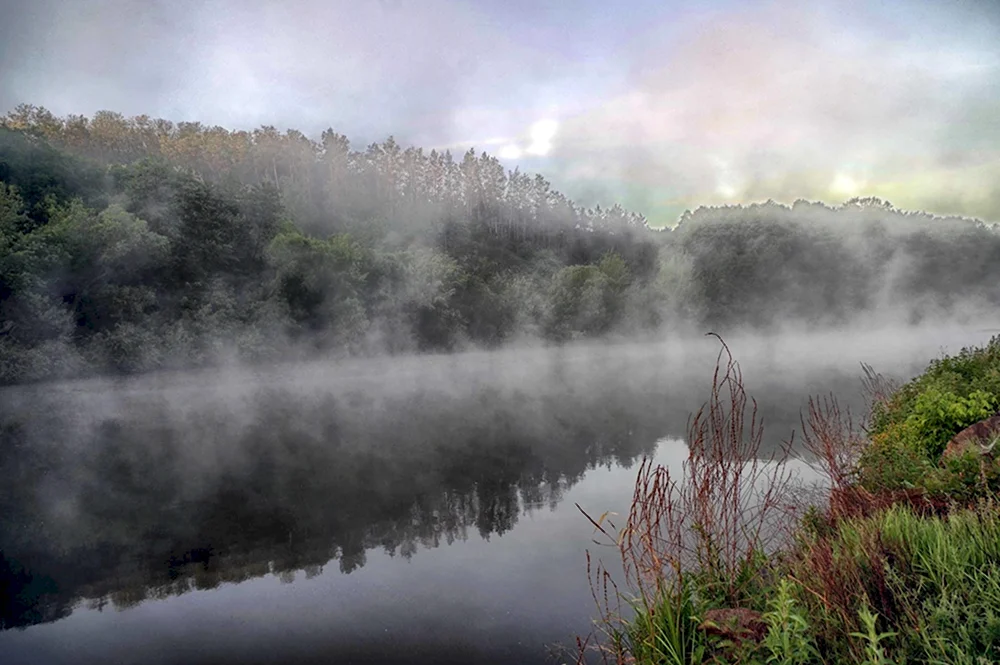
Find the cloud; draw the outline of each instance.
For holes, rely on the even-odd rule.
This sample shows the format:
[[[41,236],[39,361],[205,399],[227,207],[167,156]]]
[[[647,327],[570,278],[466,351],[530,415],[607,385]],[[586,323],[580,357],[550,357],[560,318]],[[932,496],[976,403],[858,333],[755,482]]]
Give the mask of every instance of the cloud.
[[[904,206],[950,195],[953,212],[989,213],[1000,219],[1000,211],[985,204],[993,189],[986,184],[1000,174],[994,166],[1000,159],[1000,90],[1000,50],[972,50],[956,35],[889,38],[871,26],[859,26],[823,10],[798,8],[788,3],[772,3],[769,8],[715,13],[685,25],[684,36],[678,41],[648,41],[631,55],[633,66],[628,91],[576,117],[562,120],[560,143],[555,153],[561,164],[600,163],[601,178],[622,183],[635,181],[649,187],[667,183],[692,205],[774,197],[778,199],[817,198],[837,202],[853,196],[893,189],[893,203]],[[923,173],[933,173],[938,180],[936,197],[928,197]],[[572,189],[573,170],[566,165],[558,182]],[[970,131],[979,136],[973,150],[963,133]]]
[[[491,8],[444,0],[369,2],[302,0],[276,5],[258,0],[220,0],[216,2],[115,0],[84,4],[69,0],[38,0],[5,12],[1,64],[0,101],[4,111],[21,102],[45,105],[58,114],[93,113],[101,108],[241,128],[270,124],[316,133],[330,126],[358,141],[381,140],[392,134],[400,140],[429,147],[475,137],[514,135],[539,118],[580,71],[568,65],[573,54],[550,53],[519,37],[523,25],[504,25],[493,20]]]
[[[402,144],[434,148],[490,150],[508,163],[543,172],[556,187],[588,204],[622,202],[658,221],[673,221],[684,208],[749,200],[815,198],[838,203],[849,193],[886,196],[897,205],[1000,219],[995,183],[1000,181],[1000,15],[990,0],[793,3],[789,0],[742,3],[635,0],[620,8],[592,0],[572,5],[485,0],[476,4],[445,0],[384,0],[380,2],[301,0],[276,5],[258,0],[102,0],[34,0],[5,10],[0,32],[0,112],[22,102],[45,105],[59,115],[105,109],[249,129],[266,123],[315,135],[328,126],[348,135],[356,146],[394,135]]]

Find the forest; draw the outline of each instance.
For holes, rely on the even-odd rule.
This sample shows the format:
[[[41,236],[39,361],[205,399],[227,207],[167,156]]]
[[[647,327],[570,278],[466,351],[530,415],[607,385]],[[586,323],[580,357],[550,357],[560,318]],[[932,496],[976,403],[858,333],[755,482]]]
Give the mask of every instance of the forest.
[[[524,343],[560,343],[583,338],[617,339],[711,331],[801,329],[952,319],[978,323],[1000,304],[1000,227],[979,220],[903,211],[878,198],[855,198],[838,206],[806,201],[697,208],[684,214],[673,228],[652,228],[643,215],[616,206],[584,208],[560,193],[541,175],[508,170],[497,158],[471,149],[462,155],[399,145],[393,137],[359,150],[330,128],[316,141],[299,132],[267,126],[248,132],[109,112],[61,118],[40,107],[22,104],[0,121],[0,384],[204,366],[227,361],[264,362],[332,356],[441,352]]]

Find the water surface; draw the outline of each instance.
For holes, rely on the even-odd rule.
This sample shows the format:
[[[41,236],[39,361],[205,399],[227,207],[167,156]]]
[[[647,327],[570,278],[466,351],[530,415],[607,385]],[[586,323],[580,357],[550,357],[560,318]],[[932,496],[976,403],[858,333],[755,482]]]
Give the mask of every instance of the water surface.
[[[0,553],[0,655],[5,663],[94,663],[567,662],[552,650],[589,631],[595,611],[587,580],[585,550],[613,562],[615,552],[597,547],[576,503],[592,513],[627,510],[638,461],[646,454],[676,466],[684,458],[687,417],[704,400],[718,345],[709,338],[681,344],[625,344],[326,363],[47,384],[2,391],[0,434]],[[985,340],[989,335],[950,328],[895,334],[730,339],[766,421],[768,447],[789,437],[809,393],[832,391],[858,408],[861,360],[902,378],[918,372],[933,355]]]

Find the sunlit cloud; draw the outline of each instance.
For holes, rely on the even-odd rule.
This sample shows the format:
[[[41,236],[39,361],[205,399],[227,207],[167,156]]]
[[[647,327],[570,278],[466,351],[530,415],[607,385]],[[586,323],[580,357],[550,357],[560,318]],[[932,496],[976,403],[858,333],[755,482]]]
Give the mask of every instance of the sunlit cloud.
[[[731,161],[717,156],[714,156],[709,159],[716,169],[716,182],[715,193],[724,199],[731,200],[741,194],[743,187],[742,180],[734,170]]]
[[[557,121],[552,119],[542,119],[533,124],[530,130],[530,137],[531,141],[525,151],[527,154],[539,156],[547,155],[551,150],[553,146],[552,142],[557,133],[559,126]]]
[[[654,41],[631,54],[635,64],[629,90],[561,123],[559,144],[551,151],[563,174],[583,172],[574,163],[591,160],[602,164],[603,191],[623,192],[625,184],[641,184],[649,190],[666,185],[681,193],[667,207],[665,197],[643,213],[668,223],[680,200],[688,207],[736,201],[817,199],[836,204],[854,196],[877,195],[893,182],[893,203],[902,207],[937,206],[941,211],[1000,218],[996,183],[972,174],[977,168],[1000,172],[1000,127],[985,118],[1000,116],[1000,49],[978,51],[962,44],[957,34],[927,34],[925,39],[888,39],[876,29],[850,27],[835,15],[778,2],[766,9],[720,12],[687,26],[679,40]],[[916,187],[916,173],[946,171],[936,189],[942,196],[931,200],[926,189]],[[556,181],[572,191],[587,191],[590,184],[569,179]]]
[[[553,141],[558,131],[559,125],[558,120],[547,118],[534,122],[528,129],[527,134],[517,138],[495,138],[480,140],[465,140],[442,146],[437,149],[462,150],[474,149],[487,151],[504,160],[515,161],[527,156],[538,157],[543,157],[549,154],[553,147]]]
[[[732,198],[736,196],[737,190],[733,186],[723,183],[716,188],[716,192],[722,196],[726,198]]]
[[[863,189],[866,183],[863,181],[858,181],[844,173],[837,173],[829,188],[829,192],[834,195],[842,197],[853,197],[859,194]]]
[[[507,160],[515,160],[520,158],[523,154],[522,149],[516,145],[512,144],[507,144],[501,148],[498,154],[499,158]]]

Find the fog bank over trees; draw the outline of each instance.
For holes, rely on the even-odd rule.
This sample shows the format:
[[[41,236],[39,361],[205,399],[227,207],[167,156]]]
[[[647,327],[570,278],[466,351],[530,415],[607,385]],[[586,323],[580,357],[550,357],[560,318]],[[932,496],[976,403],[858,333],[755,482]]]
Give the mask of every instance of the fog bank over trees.
[[[22,106],[9,113],[0,126],[0,382],[7,384],[95,373],[128,373],[206,365],[225,360],[256,362],[335,356],[435,352],[578,340],[676,336],[688,333],[820,329],[942,321],[994,328],[1000,296],[1000,235],[997,224],[900,210],[879,199],[855,199],[836,207],[802,201],[699,209],[684,214],[675,229],[651,229],[642,216],[617,206],[582,208],[551,188],[543,176],[508,170],[494,157],[470,151],[460,156],[398,145],[393,138],[355,150],[347,138],[329,129],[318,139],[268,126],[249,132],[105,112],[59,118],[38,107]]]

